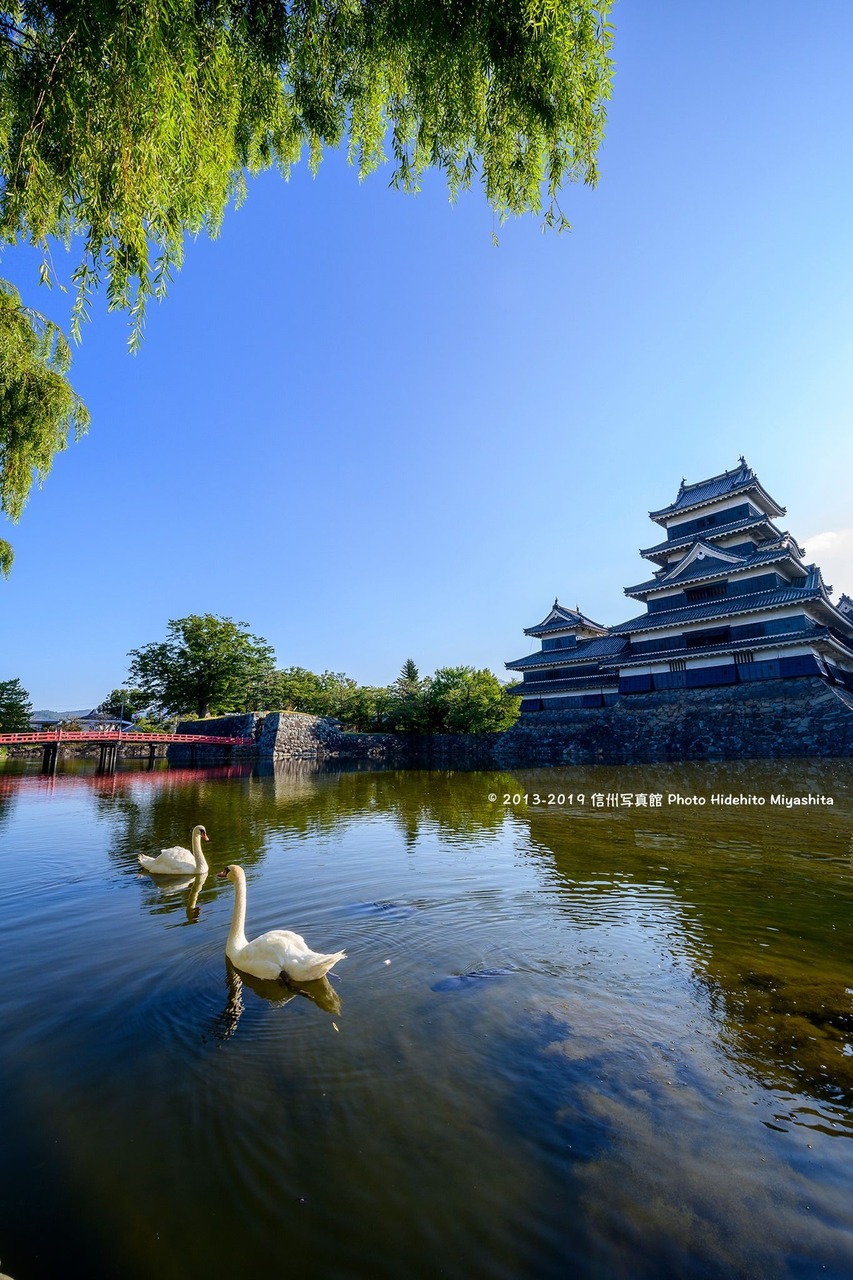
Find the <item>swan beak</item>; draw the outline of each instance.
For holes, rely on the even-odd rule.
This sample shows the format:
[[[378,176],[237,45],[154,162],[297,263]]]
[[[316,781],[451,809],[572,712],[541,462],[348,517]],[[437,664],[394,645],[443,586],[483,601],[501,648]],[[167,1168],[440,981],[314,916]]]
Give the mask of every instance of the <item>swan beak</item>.
[[[202,836],[203,840],[208,841],[209,841],[209,836],[205,833],[203,833]]]
[[[216,878],[222,879],[227,878],[228,868],[224,868],[226,869],[220,871],[216,873]]]

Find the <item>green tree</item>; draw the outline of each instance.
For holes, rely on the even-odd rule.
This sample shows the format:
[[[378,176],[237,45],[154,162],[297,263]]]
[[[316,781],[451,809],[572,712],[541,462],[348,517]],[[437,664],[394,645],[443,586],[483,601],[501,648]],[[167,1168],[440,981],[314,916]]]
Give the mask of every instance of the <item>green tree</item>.
[[[355,682],[343,673],[326,671],[319,676],[321,695],[320,703],[321,709],[316,713],[343,719],[343,712],[348,698],[357,687]]]
[[[168,640],[152,643],[131,651],[130,679],[150,703],[174,714],[195,712],[201,717],[256,708],[265,687],[275,675],[273,650],[264,640],[251,634],[246,623],[235,622],[230,618],[207,614],[190,616],[168,622]]]
[[[320,674],[295,666],[277,672],[271,684],[271,699],[268,705],[323,716],[333,716],[344,720],[346,704],[358,687],[355,682],[344,674],[327,671]]]
[[[52,281],[51,240],[82,241],[82,255],[73,275],[72,335],[77,336],[93,292],[103,283],[110,308],[128,311],[132,346],[138,345],[147,299],[165,294],[171,272],[181,264],[187,234],[218,233],[227,206],[245,196],[246,177],[274,165],[286,175],[306,151],[315,169],[325,148],[343,145],[361,177],[392,154],[392,183],[413,191],[428,167],[443,172],[452,197],[478,180],[497,216],[536,210],[548,225],[568,225],[557,200],[566,181],[594,182],[611,76],[609,0],[303,0],[173,0],[168,4],[129,0],[114,4],[77,0],[26,1],[0,11],[0,244],[31,243],[43,249],[42,280]],[[56,451],[56,422],[69,420],[66,414],[40,418],[38,474]],[[32,326],[32,312],[17,316]]]
[[[97,708],[100,713],[125,720],[134,717],[135,727],[139,732],[167,732],[172,726],[170,720],[161,709],[150,707],[151,699],[141,690],[134,688],[120,688],[113,690],[110,694]]]
[[[65,377],[70,363],[69,344],[55,324],[23,305],[19,293],[9,284],[0,280],[0,509],[15,522],[19,519],[35,478],[40,484],[48,474],[55,454],[66,447],[70,432],[79,437],[88,426],[89,414]],[[14,556],[8,542],[0,539],[0,570],[7,576]]]
[[[29,729],[32,708],[28,693],[24,689],[19,679],[0,681],[0,732],[9,733],[24,732]]]
[[[117,718],[128,718],[146,709],[151,700],[142,690],[134,688],[125,688],[113,689],[105,700],[97,707],[97,711],[103,714]]]
[[[416,665],[410,657],[402,666],[399,676],[389,690],[391,700],[390,713],[390,723],[395,731],[416,732],[425,730],[427,726],[426,698],[430,683],[429,679],[421,679]]]
[[[327,714],[327,698],[320,675],[296,665],[277,672],[273,684],[272,706],[282,709],[298,711],[321,715]]]
[[[432,678],[426,697],[426,717],[430,732],[478,733],[503,731],[513,724],[519,713],[519,700],[506,694],[505,688],[493,673],[487,669],[477,670],[465,665],[437,670]]]
[[[361,732],[379,732],[391,730],[392,725],[393,701],[389,689],[366,686],[359,686],[353,682],[353,687],[346,692],[338,717],[345,724]]]

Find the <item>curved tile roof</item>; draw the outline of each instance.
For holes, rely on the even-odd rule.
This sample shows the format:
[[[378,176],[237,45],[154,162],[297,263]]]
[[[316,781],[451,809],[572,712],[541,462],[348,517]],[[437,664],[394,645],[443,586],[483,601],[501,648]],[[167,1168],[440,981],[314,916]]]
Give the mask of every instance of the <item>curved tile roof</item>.
[[[693,648],[661,649],[631,656],[606,664],[608,669],[647,665],[654,662],[680,660],[719,655],[724,656],[736,652],[778,648],[782,645],[799,644],[811,644],[828,636],[828,627],[818,626],[805,630],[794,630],[769,636],[730,640],[721,644]]]
[[[754,593],[738,597],[718,597],[711,601],[684,606],[676,609],[644,614],[611,628],[613,634],[636,633],[679,626],[698,621],[712,620],[810,600],[830,603],[819,586],[815,584]],[[806,582],[810,583],[814,575],[810,574]]]
[[[545,667],[552,668],[597,661],[601,658],[619,653],[626,647],[627,642],[623,637],[605,636],[581,644],[572,649],[538,651],[504,665],[511,670],[524,670],[537,667]]]
[[[735,533],[762,526],[772,530],[773,537],[780,537],[784,534],[776,527],[768,517],[763,516],[748,516],[723,524],[710,527],[702,530],[702,536],[705,541],[712,542]],[[697,535],[696,530],[661,542],[639,552],[642,557],[649,558],[676,550],[684,546],[690,546],[696,539]]]
[[[579,610],[575,610],[562,606],[555,600],[554,605],[542,622],[524,630],[524,634],[531,635],[538,635],[545,634],[551,631],[562,631],[584,627],[601,632],[606,632],[607,628],[583,615]]]
[[[726,554],[737,558],[727,562],[711,556],[695,561],[696,568],[692,572],[678,573],[677,566],[668,574],[625,589],[625,594],[631,596],[641,596],[658,589],[667,589],[690,583],[738,574],[744,570],[781,561],[789,561],[802,571],[802,567],[788,548],[775,545],[761,549],[752,553],[726,552]]]
[[[688,486],[683,479],[676,500],[664,508],[649,512],[650,518],[662,524],[667,517],[699,507],[714,500],[750,490],[760,493],[773,514],[777,516],[785,513],[785,508],[778,505],[762,487],[751,467],[746,464],[745,459],[741,457],[739,467]]]

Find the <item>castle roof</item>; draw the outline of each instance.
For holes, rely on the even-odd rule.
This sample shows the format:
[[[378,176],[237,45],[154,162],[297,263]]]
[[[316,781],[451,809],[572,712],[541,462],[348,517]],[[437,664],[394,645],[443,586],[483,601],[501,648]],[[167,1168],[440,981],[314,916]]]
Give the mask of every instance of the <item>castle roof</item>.
[[[674,503],[655,511],[649,512],[651,519],[664,525],[672,516],[688,512],[714,501],[741,493],[751,492],[759,497],[759,503],[768,515],[779,516],[785,514],[785,508],[778,505],[762,487],[751,467],[750,468],[742,456],[738,467],[716,476],[688,485],[683,479]]]
[[[744,532],[748,530],[761,530],[774,540],[783,535],[767,516],[762,514],[743,517],[702,530],[702,537],[709,542],[714,542],[738,532]],[[650,559],[665,557],[673,552],[690,545],[697,538],[694,530],[657,543],[651,547],[640,551],[641,556]]]
[[[853,654],[853,645],[846,643],[827,625],[813,624],[805,630],[797,628],[786,632],[778,632],[770,636],[735,639],[727,638],[724,643],[717,642],[702,646],[676,649],[665,647],[636,654],[629,652],[622,657],[602,664],[602,670],[606,672],[653,664],[664,660],[668,662],[688,656],[692,659],[707,657],[719,657],[721,652],[734,657],[741,652],[757,653],[763,650],[776,651],[781,647],[809,647],[824,653],[833,652],[836,657],[841,656],[849,659]]]
[[[627,646],[626,638],[607,635],[581,643],[572,649],[552,650],[541,650],[505,664],[509,670],[523,670],[539,667],[552,668],[596,661],[619,653]]]
[[[609,628],[556,601],[544,620],[524,633],[541,639],[541,649],[504,665],[520,675],[507,691],[521,698],[521,712],[607,705],[625,694],[672,688],[687,689],[806,676],[824,681],[853,702],[853,597],[843,594],[836,605],[817,565],[804,562],[805,550],[773,520],[786,512],[763,488],[742,456],[737,467],[693,484],[682,481],[674,503],[649,514],[671,536],[640,553],[653,563],[653,576],[624,591],[641,602],[646,612]]]
[[[544,620],[540,623],[524,630],[524,634],[537,636],[556,631],[567,631],[581,628],[593,630],[606,635],[608,628],[588,618],[577,609],[573,610],[569,608],[562,606],[555,600],[554,605]]]
[[[730,576],[752,568],[786,561],[804,575],[806,571],[798,557],[799,548],[778,538],[772,546],[762,548],[751,553],[713,547],[703,539],[694,541],[694,549],[667,573],[626,589],[624,594],[640,598],[658,589]]]
[[[836,612],[827,598],[825,588],[816,566],[810,566],[810,573],[802,586],[772,589],[738,596],[721,596],[711,601],[688,605],[670,610],[662,610],[644,614],[611,628],[611,634],[637,633],[680,626],[699,621],[708,621],[781,607],[793,603],[816,601],[829,605]]]

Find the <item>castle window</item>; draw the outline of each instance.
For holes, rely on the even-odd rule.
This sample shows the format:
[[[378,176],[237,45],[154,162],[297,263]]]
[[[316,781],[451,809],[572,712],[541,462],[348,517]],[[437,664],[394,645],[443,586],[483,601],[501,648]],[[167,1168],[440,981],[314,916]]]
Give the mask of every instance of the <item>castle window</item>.
[[[689,632],[685,634],[686,648],[698,648],[729,642],[729,627],[697,632]]]
[[[544,638],[542,642],[542,651],[574,647],[577,639],[572,635]]]
[[[685,590],[685,594],[686,600],[690,603],[706,600],[712,598],[726,595],[728,585],[726,581],[724,581],[707,584],[694,588]]]

